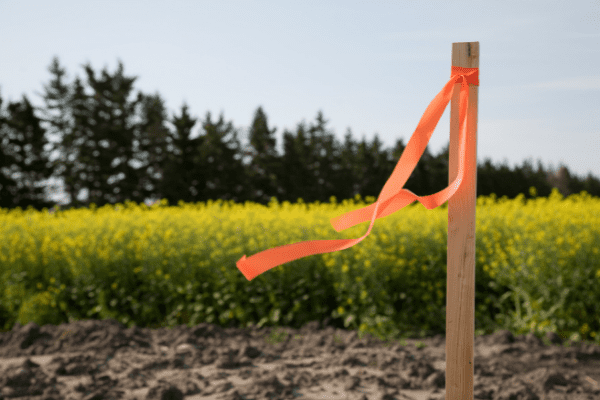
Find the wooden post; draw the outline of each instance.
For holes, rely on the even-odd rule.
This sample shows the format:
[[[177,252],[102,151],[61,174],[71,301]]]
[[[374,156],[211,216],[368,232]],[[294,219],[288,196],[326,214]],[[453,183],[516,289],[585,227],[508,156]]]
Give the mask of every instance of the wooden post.
[[[469,83],[469,97],[467,121],[467,135],[466,162],[472,164],[466,167],[464,180],[458,191],[448,200],[447,278],[446,343],[446,400],[473,400],[474,352],[475,254],[476,196],[476,168],[478,87]],[[449,157],[449,184],[458,176],[459,120],[459,97],[461,83],[455,85],[451,103]],[[479,42],[465,42],[452,44],[452,66],[471,68],[479,68]]]

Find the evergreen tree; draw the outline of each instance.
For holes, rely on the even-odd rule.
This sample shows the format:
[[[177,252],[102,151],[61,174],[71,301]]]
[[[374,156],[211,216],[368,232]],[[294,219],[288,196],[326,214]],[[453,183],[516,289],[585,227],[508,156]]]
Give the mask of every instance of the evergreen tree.
[[[392,169],[391,168],[392,173],[398,163],[406,147],[404,143],[402,138],[398,139],[397,139],[395,144],[393,148],[391,149],[390,153],[391,157],[389,161]]]
[[[280,158],[276,150],[276,140],[275,133],[277,129],[270,130],[268,124],[268,117],[260,106],[256,111],[249,132],[249,137],[252,159],[248,167],[249,183],[251,195],[251,201],[265,205],[269,203],[271,196],[280,199],[284,192],[278,181],[279,179],[277,175],[281,175],[280,164]]]
[[[38,210],[52,207],[52,202],[47,200],[44,191],[43,182],[52,172],[49,159],[49,153],[43,148],[49,143],[46,135],[46,131],[41,125],[41,120],[35,115],[33,107],[26,96],[23,96],[22,101],[8,104],[6,112],[2,112],[0,118],[0,138],[2,145],[0,149],[0,207],[10,209],[20,207],[25,211],[29,205]],[[0,97],[0,108],[3,101]]]
[[[591,195],[598,197],[600,197],[600,180],[592,175],[593,174],[589,173],[588,174],[583,184],[582,188],[578,191],[577,190],[576,193],[580,193],[583,189],[584,190]]]
[[[7,125],[6,122],[8,118],[5,114],[2,106],[3,100],[0,96],[0,149],[0,207],[5,208],[12,208],[13,204],[13,197],[15,194],[17,184],[16,180],[13,176],[13,172],[9,170],[13,164],[18,163],[13,151],[10,150],[10,138],[6,129]]]
[[[370,156],[367,143],[363,134],[363,138],[361,142],[357,144],[356,153],[354,156],[355,166],[353,170],[353,174],[356,178],[357,186],[356,192],[363,198],[370,194],[365,193],[369,185],[370,187],[370,182],[369,165],[373,165],[374,161]]]
[[[141,121],[135,128],[134,140],[138,145],[135,151],[137,161],[142,165],[135,170],[136,179],[130,182],[127,192],[133,195],[137,203],[152,198],[158,199],[160,197],[159,190],[160,185],[164,180],[164,172],[163,167],[170,158],[168,148],[173,147],[174,137],[167,127],[168,117],[164,102],[160,95],[158,93],[150,96],[142,95],[140,106]]]
[[[306,127],[304,121],[297,125],[296,135],[286,129],[283,134],[284,144],[283,142],[284,153],[281,170],[282,170],[282,175],[280,180],[284,191],[284,199],[293,204],[300,199],[305,203],[311,202],[314,195],[313,187],[314,183],[313,179],[309,174],[307,166],[310,162],[310,147],[306,133]]]
[[[58,58],[54,57],[48,69],[52,77],[50,83],[44,86],[44,92],[42,96],[47,107],[41,109],[44,115],[41,120],[48,125],[47,131],[61,138],[58,143],[51,143],[52,151],[59,151],[59,157],[51,161],[54,168],[52,178],[64,178],[65,189],[69,198],[69,202],[72,207],[79,207],[83,204],[79,200],[79,186],[75,180],[78,165],[76,161],[78,157],[75,133],[76,129],[74,119],[71,111],[73,91],[77,88],[82,92],[84,91],[78,78],[71,89],[64,81],[66,70],[60,66]]]
[[[260,106],[256,111],[249,132],[250,144],[244,153],[237,140],[237,132],[230,123],[210,121],[210,112],[202,125],[204,135],[191,140],[190,131],[197,121],[189,116],[185,104],[180,117],[173,117],[175,132],[169,131],[164,103],[159,94],[148,96],[139,93],[133,101],[128,100],[136,78],[123,76],[123,63],[112,76],[104,70],[98,80],[89,65],[85,66],[87,83],[93,92],[88,95],[79,77],[70,86],[64,82],[65,73],[55,56],[49,68],[52,79],[45,89],[43,126],[35,127],[35,116],[25,101],[12,106],[11,111],[1,118],[2,140],[0,186],[1,204],[25,203],[39,200],[39,191],[17,193],[16,167],[26,156],[19,152],[23,146],[39,156],[37,162],[21,165],[31,170],[26,183],[34,188],[40,178],[63,178],[73,207],[88,206],[92,201],[98,205],[132,200],[139,203],[151,197],[167,198],[172,205],[181,200],[188,202],[222,199],[240,202],[249,200],[265,204],[274,196],[283,201],[327,202],[332,195],[341,200],[357,195],[377,197],[406,148],[400,139],[392,150],[383,150],[377,134],[371,144],[354,142],[349,128],[342,146],[326,128],[327,122],[320,110],[313,125],[298,124],[295,133],[284,131],[284,154],[280,157],[276,151],[275,129],[269,129],[266,113]],[[537,171],[527,162],[513,170],[506,165],[497,167],[487,160],[477,167],[477,196],[494,194],[511,198],[522,192],[529,198],[529,186],[536,186],[538,196],[547,196],[555,186],[565,195],[586,190],[593,195],[600,195],[600,181],[591,175],[585,180],[572,176],[565,166],[557,177],[544,170],[539,161]],[[421,196],[435,193],[448,186],[448,145],[435,157],[426,149],[405,185],[408,189]],[[46,154],[38,143],[18,142],[22,132],[28,132],[43,136],[38,128],[61,138]],[[42,161],[55,149],[60,153],[59,159]],[[241,162],[243,156],[251,156],[250,164],[246,166]],[[88,193],[87,199],[82,199],[86,189]]]
[[[152,191],[151,179],[132,164],[136,162],[144,165],[143,155],[148,156],[145,167],[150,163],[155,168],[160,159],[155,150],[142,152],[157,143],[163,143],[164,139],[156,138],[156,128],[161,122],[161,100],[155,96],[145,96],[139,92],[133,101],[129,100],[136,77],[125,76],[123,64],[119,61],[117,71],[111,75],[104,68],[99,79],[89,64],[83,66],[87,76],[87,84],[93,93],[87,94],[81,80],[78,76],[71,86],[63,82],[64,72],[55,56],[49,70],[53,77],[49,85],[45,86],[46,122],[50,123],[51,130],[61,138],[56,148],[62,155],[53,163],[58,169],[57,175],[64,178],[66,189],[70,197],[70,205],[74,207],[86,207],[93,203],[100,207],[108,203],[123,203],[127,199],[141,204]],[[141,124],[133,121],[141,107]],[[162,130],[161,135],[167,134]]]
[[[530,198],[531,196],[529,192],[529,187],[531,187],[527,185],[534,181],[535,173],[533,169],[531,161],[529,159],[524,161],[523,165],[520,169],[517,166],[518,176],[516,184],[518,192],[524,194],[526,198]],[[537,184],[536,184],[532,186],[537,186]]]
[[[119,61],[117,71],[111,76],[104,68],[99,79],[95,78],[95,73],[89,64],[84,66],[87,77],[87,82],[94,94],[90,96],[81,95],[81,103],[86,107],[77,107],[75,115],[78,127],[83,130],[87,139],[81,148],[80,161],[87,167],[86,174],[89,192],[87,204],[94,203],[99,206],[109,203],[121,203],[128,199],[137,203],[143,202],[145,195],[138,190],[138,171],[130,163],[136,159],[133,147],[135,124],[131,122],[135,114],[137,105],[142,102],[144,96],[140,94],[133,103],[128,100],[133,90],[133,85],[137,78],[124,76],[124,65]]]
[[[75,193],[76,198],[71,200],[76,207],[86,207],[93,202],[99,206],[103,205],[96,194],[99,190],[100,183],[94,179],[94,171],[99,163],[96,159],[97,148],[93,140],[92,126],[96,123],[90,120],[93,110],[89,110],[89,97],[85,92],[85,88],[78,76],[74,82],[69,106],[73,122],[73,129],[65,133],[61,140],[69,155],[64,164],[67,170],[65,177],[65,185]]]
[[[356,162],[357,168],[355,173],[358,181],[358,193],[364,200],[367,196],[378,197],[385,183],[393,170],[389,158],[388,152],[381,148],[382,143],[376,134],[370,146],[366,141],[364,135],[362,140],[358,145],[358,150],[355,158]]]
[[[315,123],[310,127],[308,131],[310,138],[310,161],[308,168],[315,180],[312,186],[315,190],[314,196],[321,202],[329,202],[329,198],[332,196],[340,197],[340,193],[336,192],[336,180],[339,184],[340,157],[341,150],[340,145],[336,140],[334,134],[326,129],[327,122],[324,117],[322,111],[318,111]]]
[[[429,152],[429,145],[427,145],[413,172],[409,178],[406,186],[412,188],[411,191],[419,196],[425,196],[436,193],[449,185],[436,186],[439,176],[445,165],[436,165],[433,155]],[[436,172],[436,167],[438,167],[437,175]]]
[[[449,186],[449,139],[446,144],[437,156],[430,156],[425,154],[429,154],[428,149],[424,154],[425,161],[428,165],[425,181],[422,188],[423,192],[418,195],[428,195],[436,193]]]
[[[188,112],[188,107],[185,103],[181,109],[181,116],[173,115],[172,122],[175,127],[175,131],[173,137],[172,149],[167,155],[163,168],[163,177],[158,186],[159,197],[162,199],[167,199],[170,205],[176,205],[180,200],[186,203],[192,203],[200,201],[200,194],[199,187],[206,181],[205,172],[201,167],[203,162],[200,158],[200,144],[202,140],[201,136],[192,140],[191,135],[191,130],[195,126],[197,119],[191,117]]]
[[[353,198],[356,194],[360,194],[359,192],[360,186],[357,174],[361,169],[361,167],[357,165],[356,159],[358,151],[358,144],[352,140],[352,132],[350,128],[348,128],[344,139],[345,139],[340,151],[339,160],[340,168],[338,171],[338,179],[336,182],[336,193],[339,193],[339,201]]]
[[[206,118],[202,123],[202,128],[204,132],[200,149],[200,159],[206,172],[206,180],[200,184],[201,199],[204,201],[221,199],[225,201],[232,200],[237,203],[241,203],[248,194],[245,184],[247,180],[247,175],[241,159],[241,147],[232,123],[225,123],[222,113],[217,123],[211,121],[211,114],[207,111]]]
[[[372,167],[373,178],[374,186],[373,197],[377,198],[381,192],[385,184],[391,175],[395,166],[391,161],[391,151],[383,148],[383,144],[380,140],[377,133],[376,133],[370,147],[370,151],[375,161]]]

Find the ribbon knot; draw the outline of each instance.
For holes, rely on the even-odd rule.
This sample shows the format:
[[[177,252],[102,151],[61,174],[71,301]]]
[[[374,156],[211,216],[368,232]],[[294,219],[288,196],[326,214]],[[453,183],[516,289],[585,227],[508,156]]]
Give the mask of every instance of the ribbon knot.
[[[471,84],[479,86],[479,79],[478,75],[479,69],[477,68],[466,68],[462,67],[452,66],[451,71],[451,77],[457,76],[462,77],[455,83],[462,83],[462,82],[466,76],[467,84]]]

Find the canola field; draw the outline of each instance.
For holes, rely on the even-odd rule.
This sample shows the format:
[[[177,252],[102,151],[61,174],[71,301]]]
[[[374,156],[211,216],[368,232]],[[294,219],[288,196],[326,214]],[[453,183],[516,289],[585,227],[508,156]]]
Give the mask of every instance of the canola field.
[[[369,196],[364,203],[358,195],[353,201],[308,204],[271,201],[268,207],[250,203],[214,202],[169,206],[165,201],[149,206],[130,203],[76,210],[0,210],[0,330],[10,330],[14,323],[58,324],[75,320],[113,318],[128,326],[169,326],[207,322],[225,326],[278,325],[296,326],[326,316],[343,322],[345,327],[384,336],[410,331],[445,332],[447,204],[430,211],[417,202],[376,221],[368,238],[346,250],[307,257],[273,268],[248,282],[235,265],[244,253],[247,257],[267,249],[299,241],[356,238],[368,231],[368,221],[338,233],[331,227],[329,219],[376,201]],[[527,200],[521,195],[514,200],[479,197],[476,202],[476,296],[475,300],[476,334],[489,333],[498,325],[519,333],[554,331],[568,338],[600,341],[600,200],[584,192],[564,199],[555,188],[549,197]]]

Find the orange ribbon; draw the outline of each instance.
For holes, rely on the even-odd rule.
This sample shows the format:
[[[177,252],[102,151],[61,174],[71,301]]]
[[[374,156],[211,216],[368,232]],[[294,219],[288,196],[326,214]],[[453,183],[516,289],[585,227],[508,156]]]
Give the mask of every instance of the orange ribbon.
[[[465,159],[467,138],[467,117],[469,93],[468,84],[479,85],[478,68],[465,68],[452,66],[450,79],[426,109],[416,129],[408,143],[390,177],[384,186],[376,202],[363,208],[355,210],[331,219],[331,223],[335,230],[339,232],[360,223],[370,220],[370,225],[365,235],[356,239],[324,240],[315,240],[284,245],[263,251],[248,258],[244,255],[236,264],[248,281],[276,266],[311,255],[344,250],[360,242],[369,235],[376,219],[385,217],[412,203],[416,200],[430,210],[443,204],[454,195],[463,180],[467,164]],[[459,135],[459,170],[456,179],[446,188],[432,195],[420,197],[409,190],[402,188],[417,164],[425,149],[438,122],[451,99],[455,83],[461,83],[459,117],[460,126]]]

